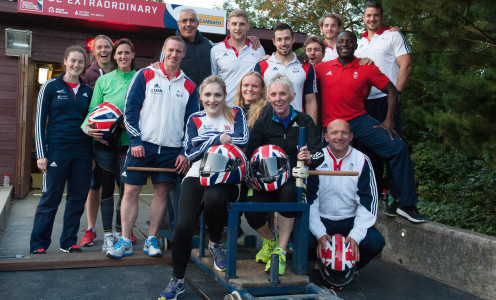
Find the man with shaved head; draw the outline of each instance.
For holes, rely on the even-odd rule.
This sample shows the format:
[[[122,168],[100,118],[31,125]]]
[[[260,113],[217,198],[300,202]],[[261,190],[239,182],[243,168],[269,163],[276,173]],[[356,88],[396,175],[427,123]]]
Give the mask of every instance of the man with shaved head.
[[[374,226],[377,215],[378,198],[374,173],[370,160],[366,155],[350,146],[353,136],[348,122],[341,119],[337,119],[330,122],[324,136],[329,145],[323,149],[324,155],[324,161],[316,170],[345,171],[353,171],[358,172],[359,176],[309,176],[308,183],[307,201],[311,203],[310,212],[310,238],[309,253],[312,258],[315,248],[320,259],[320,250],[325,248],[326,241],[331,241],[331,235],[340,234],[346,237],[346,242],[351,244],[351,248],[357,259],[357,268],[361,269],[375,256],[382,251],[385,244],[384,238]]]

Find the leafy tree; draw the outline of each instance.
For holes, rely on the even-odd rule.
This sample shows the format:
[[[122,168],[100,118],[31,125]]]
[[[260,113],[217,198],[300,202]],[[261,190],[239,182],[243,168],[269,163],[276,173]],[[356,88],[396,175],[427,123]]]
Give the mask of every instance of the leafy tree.
[[[237,7],[244,10],[248,13],[251,25],[261,28],[272,28],[280,22],[285,22],[291,25],[295,31],[318,35],[320,35],[318,24],[318,20],[323,16],[325,12],[332,12],[337,13],[343,16],[345,21],[345,27],[353,29],[357,29],[361,27],[361,19],[359,10],[353,2],[358,1],[342,0],[247,0],[237,0],[224,2],[223,8],[229,12]]]
[[[469,157],[480,158],[487,154],[494,168],[496,161],[496,136],[492,135],[496,122],[496,84],[496,6],[493,1],[482,0],[474,1],[445,1],[421,0],[413,2],[385,0],[384,5],[391,23],[400,25],[412,44],[414,66],[404,103],[405,130],[411,142],[417,143],[429,141],[429,146],[442,150],[461,149]]]

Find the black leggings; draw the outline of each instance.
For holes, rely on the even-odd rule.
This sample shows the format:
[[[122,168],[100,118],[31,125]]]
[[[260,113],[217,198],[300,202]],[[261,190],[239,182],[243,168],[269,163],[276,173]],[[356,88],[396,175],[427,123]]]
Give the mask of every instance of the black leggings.
[[[106,146],[98,144],[95,144],[96,160],[95,170],[101,182],[101,200],[100,205],[104,232],[112,232],[112,227],[114,208],[114,195],[115,183],[119,188],[119,195],[116,207],[116,222],[115,227],[116,231],[121,232],[120,206],[123,193],[123,186],[120,181],[120,173],[124,160],[120,155],[116,149],[112,149]],[[125,153],[127,151],[127,147],[122,147],[121,153]]]
[[[297,191],[295,181],[291,179],[283,185],[278,190],[269,192],[267,191],[261,191],[253,190],[253,195],[246,197],[246,202],[262,203],[266,202],[271,203],[298,203],[297,195]],[[263,226],[267,222],[269,214],[266,212],[245,212],[245,216],[249,224],[253,229],[257,230]],[[294,212],[280,212],[279,214],[287,218],[294,218],[297,214]]]
[[[179,279],[184,278],[185,270],[191,254],[192,244],[192,237],[196,226],[196,222],[202,210],[205,212],[205,217],[210,235],[210,240],[215,243],[220,242],[225,224],[227,223],[227,201],[234,202],[238,198],[239,192],[238,186],[234,184],[218,184],[214,186],[205,187],[201,185],[198,177],[187,177],[182,181],[178,208],[176,228],[174,234],[172,247],[173,269],[173,276]]]
[[[101,187],[101,200],[100,204],[101,210],[102,220],[104,232],[112,232],[112,227],[114,208],[114,191],[115,183],[116,181],[119,188],[119,197],[118,202],[116,208],[116,231],[121,231],[120,204],[122,195],[121,190],[124,186],[120,184],[120,181],[117,176],[114,175],[114,172],[110,172],[104,169],[97,163],[95,167],[96,171],[99,175],[102,184]]]

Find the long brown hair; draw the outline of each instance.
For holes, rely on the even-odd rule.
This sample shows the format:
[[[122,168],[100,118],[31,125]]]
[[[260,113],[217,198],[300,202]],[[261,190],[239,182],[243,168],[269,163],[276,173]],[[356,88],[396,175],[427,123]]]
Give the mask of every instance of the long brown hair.
[[[227,96],[226,85],[225,83],[219,76],[215,75],[211,75],[205,79],[200,86],[199,90],[201,99],[202,91],[208,84],[217,83],[221,88],[224,94],[223,114],[225,118],[229,121],[230,124],[234,124],[234,114],[233,110],[230,106],[229,107],[225,101],[225,97]]]
[[[248,71],[242,78],[238,86],[236,95],[234,99],[234,105],[242,108],[246,104],[245,100],[242,95],[242,83],[245,78],[246,77],[251,75],[256,77],[260,80],[261,84],[262,92],[261,97],[254,103],[250,103],[250,108],[248,112],[246,117],[247,119],[247,123],[248,127],[252,127],[257,119],[258,119],[263,110],[268,102],[266,95],[267,91],[265,83],[263,77],[258,72],[252,71]]]

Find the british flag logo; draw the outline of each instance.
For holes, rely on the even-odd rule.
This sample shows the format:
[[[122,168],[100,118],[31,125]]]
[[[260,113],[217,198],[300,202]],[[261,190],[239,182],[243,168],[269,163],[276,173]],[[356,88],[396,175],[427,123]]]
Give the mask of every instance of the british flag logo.
[[[99,141],[108,146],[108,141],[110,137],[109,134],[109,130],[114,122],[122,115],[121,111],[118,107],[111,103],[107,102],[103,102],[94,108],[90,114],[88,121],[93,123],[95,129],[100,129],[103,133],[103,137]]]
[[[352,251],[350,243],[345,243],[345,236],[338,234],[331,236],[332,242],[326,241],[326,248],[321,250],[321,258],[322,262],[325,266],[338,271],[343,271],[351,269],[355,265],[356,261],[355,255]]]

